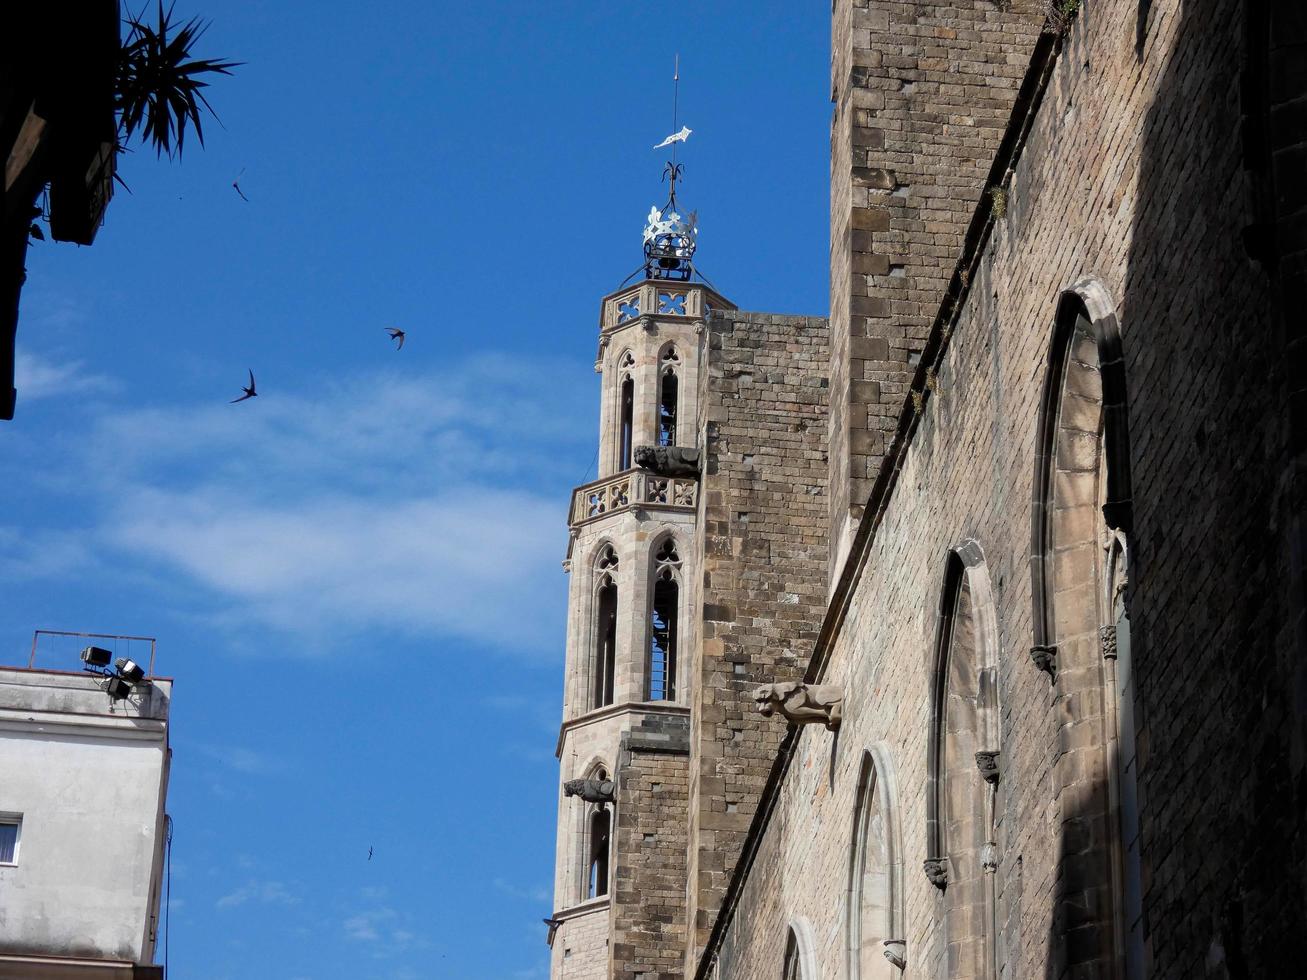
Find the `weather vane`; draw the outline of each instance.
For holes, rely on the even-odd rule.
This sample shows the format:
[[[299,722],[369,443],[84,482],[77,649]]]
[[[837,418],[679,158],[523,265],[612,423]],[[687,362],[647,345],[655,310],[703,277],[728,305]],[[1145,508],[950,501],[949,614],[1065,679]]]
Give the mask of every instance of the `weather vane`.
[[[671,146],[671,157],[663,171],[663,180],[669,181],[669,199],[662,208],[652,207],[644,230],[645,273],[647,278],[658,279],[688,280],[693,274],[692,258],[696,248],[697,227],[695,212],[684,218],[677,212],[676,185],[683,173],[683,166],[677,162],[678,144],[687,141],[693,130],[679,124],[679,53],[675,59],[673,95],[673,132],[653,148],[656,150]]]

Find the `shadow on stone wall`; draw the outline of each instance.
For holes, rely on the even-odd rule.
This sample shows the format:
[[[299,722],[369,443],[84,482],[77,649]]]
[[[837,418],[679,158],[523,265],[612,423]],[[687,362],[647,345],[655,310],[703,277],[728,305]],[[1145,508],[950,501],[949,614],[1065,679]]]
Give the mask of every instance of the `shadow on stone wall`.
[[[1113,923],[1114,913],[1110,889],[1113,855],[1110,838],[1108,785],[1103,778],[1064,789],[1059,800],[1060,818],[1053,906],[1045,970],[1045,980],[1062,980],[1074,976],[1118,976],[1114,969],[1103,966],[1114,957]]]
[[[1307,5],[1298,0],[1187,0],[1182,4],[1139,4],[1138,46],[1142,72],[1165,57],[1167,66],[1144,125],[1122,320],[1130,409],[1135,525],[1128,600],[1135,641],[1145,924],[1153,977],[1274,977],[1300,975],[1307,958],[1307,924],[1304,920],[1304,759],[1290,750],[1302,733],[1301,660],[1302,568],[1293,556],[1301,537],[1301,486],[1293,464],[1304,421],[1291,422],[1290,393],[1302,390],[1302,374],[1288,368],[1301,353],[1302,312],[1295,333],[1286,332],[1281,299],[1287,261],[1300,282],[1307,238],[1307,199],[1307,101],[1298,100],[1296,116],[1278,104],[1307,89]],[[1297,185],[1291,195],[1265,191],[1285,146],[1299,145]],[[1284,227],[1286,199],[1300,219],[1296,236]],[[1271,57],[1275,45],[1296,45],[1297,59]],[[1075,842],[1063,839],[1064,861],[1075,859]],[[1278,241],[1266,224],[1279,220]]]

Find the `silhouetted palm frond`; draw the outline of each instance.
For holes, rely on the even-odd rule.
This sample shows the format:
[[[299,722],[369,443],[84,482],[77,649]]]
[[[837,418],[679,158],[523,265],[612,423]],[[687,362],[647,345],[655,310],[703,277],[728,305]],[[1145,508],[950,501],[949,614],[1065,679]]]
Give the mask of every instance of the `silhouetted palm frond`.
[[[231,74],[230,69],[242,63],[215,59],[193,59],[190,50],[203,35],[209,25],[194,17],[179,26],[173,22],[173,5],[165,10],[159,0],[157,25],[146,21],[145,11],[125,19],[128,32],[121,49],[114,106],[119,112],[121,138],[124,142],[140,131],[143,140],[155,147],[157,154],[181,154],[188,121],[203,146],[200,107],[217,117],[201,90],[209,84],[200,77],[206,74]]]

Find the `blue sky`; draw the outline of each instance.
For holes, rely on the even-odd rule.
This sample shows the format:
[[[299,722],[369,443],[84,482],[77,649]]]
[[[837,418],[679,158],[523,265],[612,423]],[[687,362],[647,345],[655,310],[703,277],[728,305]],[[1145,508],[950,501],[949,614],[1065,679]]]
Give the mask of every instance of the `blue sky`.
[[[669,133],[671,57],[682,55],[681,122],[691,127],[682,200],[701,214],[700,269],[744,309],[824,314],[827,298],[829,22],[825,8],[784,3],[642,4],[190,3],[177,10],[213,20],[200,53],[248,62],[210,90],[221,120],[175,164],[140,149],[119,164],[132,193],[117,193],[94,248],[34,243],[20,321],[17,420],[0,425],[0,660],[23,663],[34,627],[158,635],[160,673],[175,676],[171,965],[175,978],[524,978],[546,976],[557,774],[553,754],[560,711],[568,490],[591,474],[597,425],[596,302],[638,267],[642,218],[665,193],[653,144]],[[42,649],[44,665],[71,667],[72,645]],[[382,329],[395,324],[409,331],[404,351],[394,352]],[[232,406],[252,367],[261,397]]]

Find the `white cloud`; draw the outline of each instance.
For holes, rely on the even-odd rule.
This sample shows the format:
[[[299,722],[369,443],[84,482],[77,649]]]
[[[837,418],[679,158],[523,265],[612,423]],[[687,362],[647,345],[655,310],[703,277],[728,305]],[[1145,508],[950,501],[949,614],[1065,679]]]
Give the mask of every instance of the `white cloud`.
[[[42,336],[53,334],[59,338],[82,331],[92,320],[92,306],[79,290],[71,290],[49,280],[38,279],[27,284],[23,291],[20,312],[20,323],[23,331]]]
[[[217,908],[222,909],[238,907],[251,901],[268,905],[298,905],[301,899],[289,891],[283,883],[278,881],[250,880],[244,885],[232,892],[219,898],[215,904]]]
[[[11,581],[52,578],[73,574],[80,568],[86,568],[93,552],[87,531],[49,530],[45,529],[25,530],[11,526],[0,526],[0,576]]]
[[[433,630],[459,636],[498,640],[497,645],[536,647],[541,643],[536,615],[545,611],[532,586],[547,569],[557,574],[562,547],[559,506],[529,494],[491,490],[465,490],[382,503],[365,497],[322,497],[296,503],[247,505],[211,490],[186,493],[149,491],[129,498],[120,506],[107,537],[117,547],[174,569],[224,599],[231,623],[251,620],[317,641],[338,630],[359,630],[374,626],[411,631]]]
[[[360,911],[345,918],[341,924],[346,938],[367,945],[373,958],[384,959],[410,950],[425,948],[430,944],[411,928],[410,916],[388,906],[378,906]]]
[[[87,370],[83,362],[79,360],[61,361],[38,356],[20,349],[15,356],[15,387],[22,402],[46,398],[86,394],[101,394],[118,390],[119,384],[111,378]]]
[[[342,924],[347,938],[357,941],[368,942],[374,942],[381,939],[382,929],[386,923],[396,918],[397,914],[392,908],[381,908],[367,911],[346,918]]]
[[[75,536],[0,530],[0,549],[9,543],[27,557],[26,577],[63,574],[97,550],[103,566],[157,585],[189,618],[239,638],[270,630],[287,640],[274,645],[289,655],[345,648],[367,633],[386,632],[472,640],[512,652],[554,654],[562,640],[561,597],[566,583],[558,563],[566,550],[566,488],[582,478],[574,462],[594,435],[576,420],[591,415],[583,385],[558,384],[561,368],[482,357],[441,373],[405,374],[391,371],[324,383],[307,392],[284,391],[274,378],[260,377],[261,398],[249,402],[145,407],[100,417],[88,433],[70,434],[61,449],[73,462],[49,493],[66,495],[94,511],[90,529]],[[558,447],[574,447],[565,467]]]

